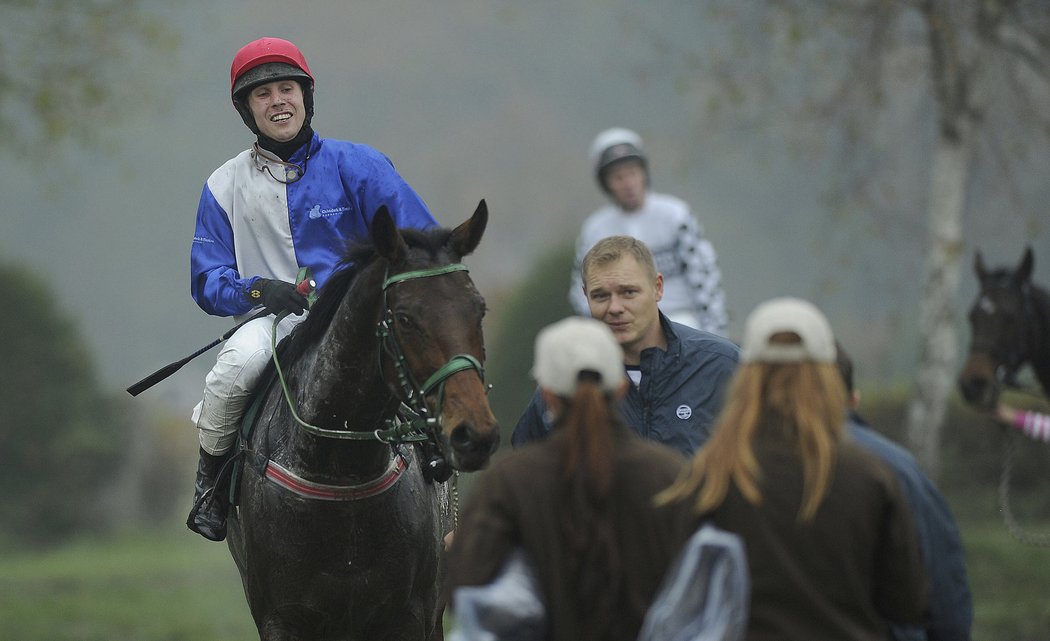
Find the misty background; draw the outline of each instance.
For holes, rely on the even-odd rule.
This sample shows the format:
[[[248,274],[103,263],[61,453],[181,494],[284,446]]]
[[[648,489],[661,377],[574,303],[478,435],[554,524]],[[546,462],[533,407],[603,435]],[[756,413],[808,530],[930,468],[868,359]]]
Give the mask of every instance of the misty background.
[[[719,20],[691,2],[552,1],[394,0],[380,3],[142,2],[171,36],[170,47],[128,46],[114,63],[127,72],[112,89],[128,100],[128,109],[75,126],[101,132],[103,144],[86,147],[64,142],[42,155],[13,148],[0,156],[0,258],[43,276],[66,309],[78,317],[105,386],[117,391],[218,337],[231,321],[206,316],[189,297],[188,257],[197,203],[206,176],[254,139],[229,102],[229,65],[236,49],[264,34],[288,38],[302,48],[316,80],[314,129],[323,136],[364,142],[384,152],[446,227],[461,223],[484,197],[490,208],[490,227],[477,253],[465,261],[490,306],[489,331],[508,296],[540,258],[572,242],[584,218],[603,203],[588,160],[589,143],[604,127],[625,126],[640,132],[650,158],[653,188],[688,200],[718,253],[734,339],[751,307],[772,296],[791,294],[809,298],[825,309],[837,333],[855,357],[862,385],[907,385],[917,359],[917,311],[926,230],[925,203],[929,157],[931,107],[920,77],[888,98],[864,163],[894,166],[878,189],[893,195],[891,208],[828,198],[842,177],[833,150],[841,142],[777,119],[757,118],[692,73],[694,57],[731,56],[735,46]],[[1034,160],[1009,168],[999,149],[982,149],[985,159],[969,190],[961,305],[968,305],[977,287],[969,265],[978,247],[989,265],[1016,264],[1026,243],[1035,248],[1035,281],[1050,283],[1050,241],[1047,236],[1047,148],[1036,148]],[[189,414],[215,356],[211,351],[141,397]],[[963,306],[958,313],[961,343],[968,340]],[[786,74],[770,81],[789,87],[799,79]],[[566,302],[534,300],[536,309]]]
[[[636,129],[645,141],[654,188],[689,201],[718,254],[734,340],[749,310],[765,299],[791,293],[821,305],[856,364],[865,415],[884,434],[902,444],[922,347],[917,319],[929,240],[931,165],[945,137],[921,9],[935,8],[958,20],[961,61],[979,68],[963,121],[978,129],[966,178],[962,240],[946,253],[963,265],[954,319],[960,356],[969,338],[965,313],[977,290],[971,262],[979,247],[988,266],[1017,265],[1027,244],[1035,250],[1035,282],[1050,286],[1050,86],[1050,11],[1045,0],[960,2],[661,0],[442,0],[334,1],[0,0],[0,301],[8,304],[0,325],[0,550],[0,617],[10,638],[40,640],[106,638],[221,640],[256,638],[236,569],[225,549],[185,529],[198,441],[188,417],[216,355],[213,349],[135,399],[124,388],[220,337],[233,321],[205,315],[189,297],[189,256],[198,199],[209,173],[253,142],[229,100],[229,65],[237,49],[262,35],[289,38],[303,50],[316,80],[314,129],[321,135],[369,144],[386,154],[446,227],[461,223],[486,198],[491,220],[479,250],[465,260],[490,309],[486,322],[490,400],[507,436],[533,387],[527,376],[535,330],[568,310],[570,248],[585,217],[604,203],[587,156],[594,136],[611,125]],[[959,522],[975,604],[974,638],[1031,641],[1047,639],[1050,550],[1021,543],[999,483],[1008,468],[1017,524],[1048,534],[1047,449],[965,407],[953,388],[944,430],[941,487]],[[1031,36],[1043,57],[1008,66],[986,47],[986,36]],[[976,15],[1009,18],[1008,30],[976,34]],[[1009,467],[1001,456],[1011,445],[1021,445]],[[464,498],[476,475],[462,475]]]

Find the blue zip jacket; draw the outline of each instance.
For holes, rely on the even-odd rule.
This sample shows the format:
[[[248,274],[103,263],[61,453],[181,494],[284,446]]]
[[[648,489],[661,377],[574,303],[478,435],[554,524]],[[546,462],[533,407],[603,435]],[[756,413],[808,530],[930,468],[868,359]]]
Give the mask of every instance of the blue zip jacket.
[[[709,437],[738,361],[739,349],[734,343],[720,336],[670,321],[661,313],[660,318],[667,340],[667,351],[654,347],[644,350],[640,357],[641,383],[638,387],[632,383],[619,405],[622,416],[629,427],[642,437],[665,444],[688,456],[694,453]],[[516,426],[512,436],[512,445],[516,447],[545,438],[554,427],[538,389]]]
[[[942,494],[907,450],[876,432],[856,413],[851,412],[847,420],[848,432],[857,444],[874,454],[891,468],[897,477],[911,507],[930,584],[926,629],[897,626],[890,626],[895,641],[917,640],[940,641],[970,641],[973,610],[961,539],[955,520]]]
[[[191,296],[204,311],[217,316],[243,316],[253,308],[244,293],[258,277],[294,282],[300,267],[309,267],[319,289],[337,266],[350,242],[367,238],[375,211],[386,204],[398,227],[428,228],[438,224],[424,203],[396,171],[387,156],[366,145],[321,138],[315,133],[309,144],[296,151],[289,161],[303,170],[301,178],[292,182],[286,165],[264,151],[248,149],[222,165],[207,179],[199,204],[191,255]]]

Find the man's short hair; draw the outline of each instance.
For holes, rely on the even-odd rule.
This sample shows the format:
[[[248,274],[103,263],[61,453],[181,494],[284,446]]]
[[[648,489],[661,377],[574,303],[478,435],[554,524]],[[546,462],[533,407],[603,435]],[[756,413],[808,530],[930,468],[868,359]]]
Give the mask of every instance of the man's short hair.
[[[600,240],[585,254],[581,266],[581,273],[585,289],[589,272],[592,268],[605,266],[619,260],[626,255],[630,255],[646,270],[651,281],[656,282],[657,272],[654,258],[651,251],[643,241],[633,237],[620,235],[607,237]]]

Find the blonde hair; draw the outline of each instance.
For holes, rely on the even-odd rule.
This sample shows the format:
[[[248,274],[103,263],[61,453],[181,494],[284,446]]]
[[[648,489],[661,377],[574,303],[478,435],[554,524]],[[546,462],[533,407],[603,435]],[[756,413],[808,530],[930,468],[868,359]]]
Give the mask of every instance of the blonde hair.
[[[657,271],[653,255],[647,245],[642,241],[633,237],[620,235],[606,237],[598,241],[585,255],[581,264],[581,273],[585,286],[590,269],[597,267],[601,267],[617,261],[627,255],[631,256],[645,269],[650,280],[655,281],[657,277]]]
[[[691,463],[671,487],[657,495],[656,502],[661,505],[694,497],[697,513],[706,513],[723,504],[731,482],[751,504],[758,505],[763,500],[760,488],[762,471],[754,452],[754,441],[764,421],[773,416],[783,419],[776,423],[788,431],[788,440],[794,443],[802,463],[804,483],[799,520],[811,520],[829,489],[837,444],[844,433],[846,394],[842,379],[835,364],[807,362],[778,364],[757,362],[741,364],[733,379],[725,406],[716,423],[712,437],[694,457]]]

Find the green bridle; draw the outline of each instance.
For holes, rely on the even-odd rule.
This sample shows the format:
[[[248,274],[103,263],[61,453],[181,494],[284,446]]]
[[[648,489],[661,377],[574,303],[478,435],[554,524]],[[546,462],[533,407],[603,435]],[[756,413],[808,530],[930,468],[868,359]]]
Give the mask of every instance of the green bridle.
[[[443,405],[445,383],[453,374],[470,369],[477,371],[484,384],[484,368],[477,358],[468,354],[455,355],[424,382],[422,386],[417,385],[410,374],[404,353],[393,329],[393,313],[387,303],[387,292],[390,286],[405,281],[468,270],[464,264],[455,263],[444,266],[405,272],[385,277],[382,287],[383,303],[383,316],[378,324],[376,332],[384,350],[393,360],[399,384],[404,395],[396,416],[383,422],[386,427],[372,431],[336,430],[318,427],[304,421],[298,416],[277,357],[276,344],[276,326],[283,316],[275,318],[272,342],[273,358],[283,394],[293,417],[302,429],[314,435],[327,438],[349,440],[375,440],[392,444],[436,440],[436,431],[440,423],[440,412]],[[438,416],[429,418],[425,398],[436,389]],[[380,355],[380,371],[382,371],[382,355]]]

